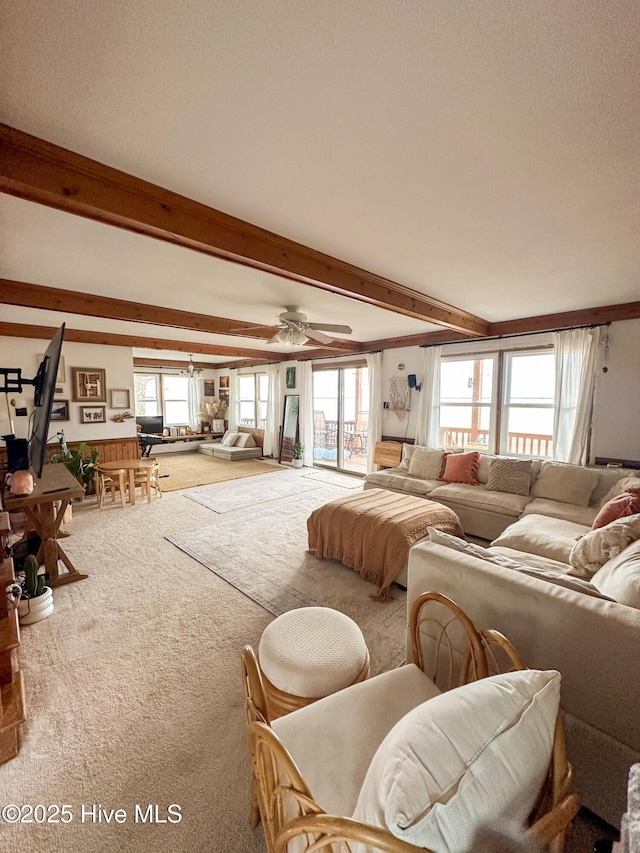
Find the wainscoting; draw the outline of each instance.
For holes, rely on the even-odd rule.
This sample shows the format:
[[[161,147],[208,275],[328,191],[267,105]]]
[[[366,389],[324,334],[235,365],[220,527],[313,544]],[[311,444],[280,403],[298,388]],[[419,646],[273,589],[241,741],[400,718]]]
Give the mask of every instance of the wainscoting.
[[[138,458],[140,454],[138,438],[133,436],[128,438],[91,440],[86,442],[91,449],[97,449],[100,454],[100,462],[106,462],[116,461],[124,459]],[[47,460],[61,449],[56,441],[47,445]],[[7,466],[6,457],[6,448],[2,447],[0,451],[0,468],[4,472]],[[77,449],[82,442],[76,441],[68,441],[69,449]]]

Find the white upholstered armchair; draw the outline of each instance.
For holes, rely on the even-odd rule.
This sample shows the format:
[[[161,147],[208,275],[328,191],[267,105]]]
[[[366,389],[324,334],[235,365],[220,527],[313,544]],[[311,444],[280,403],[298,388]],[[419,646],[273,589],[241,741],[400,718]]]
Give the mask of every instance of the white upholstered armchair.
[[[248,733],[254,778],[254,820],[261,818],[269,853],[312,850],[352,851],[381,850],[396,853],[427,849],[442,853],[467,850],[478,828],[505,822],[557,853],[563,847],[564,831],[578,809],[578,799],[570,792],[571,780],[558,713],[560,682],[559,673],[524,669],[509,644],[498,632],[480,632],[453,602],[435,593],[425,593],[413,608],[411,633],[420,649],[415,658],[426,670],[412,663],[347,688],[270,723],[268,707],[255,657],[249,646],[243,652],[243,673],[249,725]],[[490,675],[501,659],[507,672]]]

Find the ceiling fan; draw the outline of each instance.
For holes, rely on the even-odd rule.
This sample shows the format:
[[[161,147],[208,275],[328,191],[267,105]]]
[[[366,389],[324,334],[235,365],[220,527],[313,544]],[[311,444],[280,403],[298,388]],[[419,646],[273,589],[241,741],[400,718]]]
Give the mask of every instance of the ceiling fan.
[[[344,325],[313,323],[307,321],[307,317],[297,306],[285,306],[285,311],[279,314],[279,320],[280,330],[267,343],[283,343],[295,345],[302,345],[310,339],[323,344],[331,343],[333,338],[323,333],[330,332],[344,334],[352,334],[351,327]]]

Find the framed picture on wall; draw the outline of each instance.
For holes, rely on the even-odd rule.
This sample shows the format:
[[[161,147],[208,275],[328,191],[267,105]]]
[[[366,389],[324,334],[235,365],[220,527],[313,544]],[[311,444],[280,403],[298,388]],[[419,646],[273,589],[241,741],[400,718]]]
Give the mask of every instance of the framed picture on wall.
[[[130,394],[129,389],[111,389],[110,393],[111,401],[111,408],[116,409],[128,409],[130,406]]]
[[[74,402],[106,402],[106,371],[102,369],[72,368],[72,389]]]
[[[294,389],[296,386],[296,367],[287,367],[286,370],[285,379],[286,389]]]
[[[204,397],[215,397],[215,380],[209,380],[205,379],[203,385],[204,383]]]
[[[80,406],[80,421],[82,424],[95,423],[106,423],[106,406]]]
[[[70,421],[69,406],[69,400],[54,400],[51,411],[51,421]]]

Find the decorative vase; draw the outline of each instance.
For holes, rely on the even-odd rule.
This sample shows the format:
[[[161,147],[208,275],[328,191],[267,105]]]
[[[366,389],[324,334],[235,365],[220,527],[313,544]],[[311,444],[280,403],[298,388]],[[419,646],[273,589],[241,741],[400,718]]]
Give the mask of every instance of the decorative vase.
[[[295,468],[302,468],[303,466],[303,460],[301,459],[296,458],[292,459],[292,466]]]
[[[27,599],[21,599],[18,603],[18,612],[20,625],[28,625],[42,620],[50,615],[54,611],[53,594],[51,587],[45,586],[43,593],[35,598]]]

